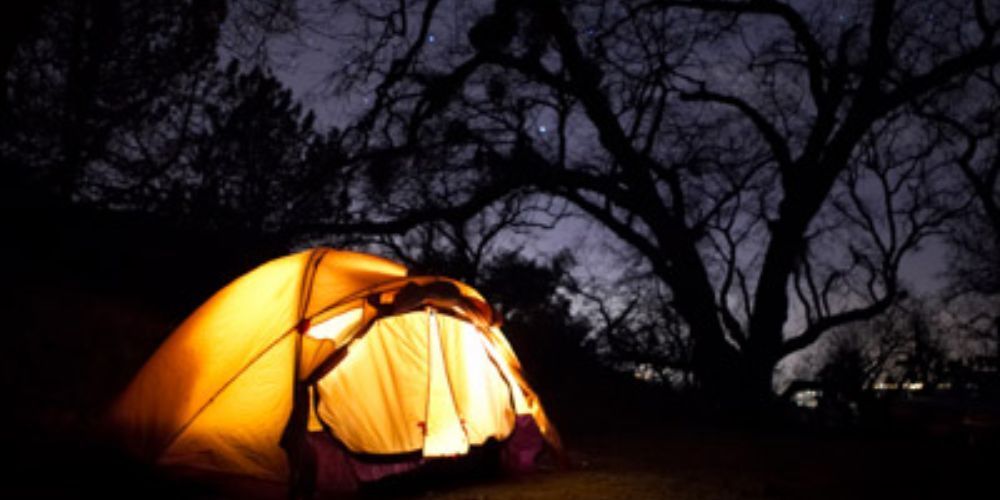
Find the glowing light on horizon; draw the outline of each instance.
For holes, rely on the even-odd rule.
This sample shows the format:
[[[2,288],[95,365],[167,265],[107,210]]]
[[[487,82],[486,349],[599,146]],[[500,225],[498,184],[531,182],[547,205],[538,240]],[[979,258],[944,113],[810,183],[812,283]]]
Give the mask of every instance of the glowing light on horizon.
[[[820,390],[807,389],[795,393],[792,398],[794,404],[799,407],[810,408],[817,408],[819,404],[819,400],[822,396],[822,391]]]

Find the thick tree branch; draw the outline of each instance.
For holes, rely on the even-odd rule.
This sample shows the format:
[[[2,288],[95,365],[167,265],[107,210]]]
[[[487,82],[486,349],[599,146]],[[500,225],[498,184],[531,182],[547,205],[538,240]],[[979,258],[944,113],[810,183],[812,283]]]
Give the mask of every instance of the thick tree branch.
[[[782,344],[780,350],[780,358],[811,345],[825,333],[832,329],[849,323],[871,319],[887,310],[897,297],[896,287],[891,287],[883,297],[867,306],[849,310],[830,316],[824,317],[815,322],[798,335],[785,340]]]
[[[737,14],[756,14],[776,16],[784,21],[792,31],[798,44],[805,50],[805,63],[809,78],[810,93],[818,110],[826,107],[827,91],[824,75],[824,67],[827,63],[824,50],[819,42],[813,35],[811,29],[806,21],[797,10],[790,5],[773,0],[758,0],[739,2],[715,1],[678,1],[664,0],[659,3],[667,7],[673,6],[711,12],[725,12]]]
[[[983,45],[970,52],[953,57],[938,64],[926,73],[911,78],[903,82],[881,99],[879,105],[880,114],[884,114],[918,98],[927,93],[961,76],[970,74],[976,69],[1000,63],[1000,45]]]
[[[647,207],[652,219],[671,226],[676,233],[681,226],[682,214],[671,214],[665,208],[656,191],[650,172],[657,169],[651,167],[656,161],[639,153],[630,142],[600,85],[601,74],[599,68],[585,57],[578,43],[575,30],[563,13],[558,2],[547,0],[534,5],[538,14],[550,31],[560,50],[564,66],[570,77],[571,91],[580,101],[598,132],[601,143],[616,158],[627,174],[629,188]],[[675,198],[674,207],[678,206],[676,197],[683,197],[677,178],[668,180]]]

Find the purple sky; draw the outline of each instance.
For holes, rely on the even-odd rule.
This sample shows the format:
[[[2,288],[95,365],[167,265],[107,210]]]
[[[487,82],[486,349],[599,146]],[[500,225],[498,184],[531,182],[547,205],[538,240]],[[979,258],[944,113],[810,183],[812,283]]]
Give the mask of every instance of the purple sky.
[[[271,62],[276,74],[293,92],[306,108],[315,112],[320,127],[341,126],[349,122],[353,115],[366,107],[369,97],[362,92],[347,96],[332,97],[327,78],[334,67],[342,42],[336,38],[356,28],[356,21],[341,14],[332,15],[306,0],[305,8],[319,8],[316,13],[311,13],[317,20],[314,26],[307,25],[293,42],[289,43],[289,39],[275,38],[268,46],[272,57]],[[918,294],[930,294],[941,289],[944,284],[941,274],[945,269],[946,250],[940,241],[926,240],[919,251],[913,253],[903,260],[902,276],[905,284]],[[586,224],[572,222],[561,224],[555,229],[539,235],[538,241],[526,242],[526,250],[550,254],[567,247],[580,248],[582,244],[608,238],[606,234],[583,234],[595,232]],[[433,30],[429,43],[447,43],[450,38],[444,33],[435,34]],[[440,21],[444,27],[459,21],[451,18]],[[538,129],[534,133],[546,133]]]

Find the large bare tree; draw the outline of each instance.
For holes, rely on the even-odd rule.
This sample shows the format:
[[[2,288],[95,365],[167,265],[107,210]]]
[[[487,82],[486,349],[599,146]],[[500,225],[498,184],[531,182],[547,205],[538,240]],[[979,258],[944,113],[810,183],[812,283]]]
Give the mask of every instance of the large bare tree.
[[[782,2],[774,0],[726,1],[498,1],[474,3],[431,1],[400,3],[336,2],[359,28],[336,38],[344,49],[332,84],[362,102],[366,112],[342,133],[343,147],[354,155],[335,169],[366,180],[354,193],[379,192],[355,202],[355,216],[333,219],[305,229],[367,232],[402,231],[445,216],[468,216],[514,193],[542,193],[569,201],[637,254],[670,294],[667,301],[694,340],[693,369],[700,385],[721,398],[754,405],[770,399],[773,368],[785,357],[808,346],[835,327],[876,316],[898,298],[900,262],[951,215],[951,207],[941,202],[944,131],[917,109],[943,100],[968,102],[971,75],[1000,63],[1000,10],[990,1],[908,1]]]

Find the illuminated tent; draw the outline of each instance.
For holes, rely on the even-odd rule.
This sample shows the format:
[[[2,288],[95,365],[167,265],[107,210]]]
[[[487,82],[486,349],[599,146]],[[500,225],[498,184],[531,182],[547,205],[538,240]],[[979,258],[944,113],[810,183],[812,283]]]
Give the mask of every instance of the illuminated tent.
[[[532,461],[543,440],[558,454],[560,440],[521,373],[521,369],[490,308],[477,291],[457,281],[439,277],[409,276],[403,265],[365,254],[318,248],[269,261],[223,288],[185,320],[152,356],[111,409],[112,423],[131,452],[156,464],[284,481],[303,473],[365,481],[417,467],[439,457],[460,457],[482,446],[511,442],[516,435],[534,436],[539,447],[514,449],[515,458]]]

